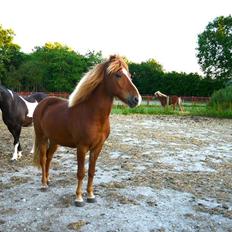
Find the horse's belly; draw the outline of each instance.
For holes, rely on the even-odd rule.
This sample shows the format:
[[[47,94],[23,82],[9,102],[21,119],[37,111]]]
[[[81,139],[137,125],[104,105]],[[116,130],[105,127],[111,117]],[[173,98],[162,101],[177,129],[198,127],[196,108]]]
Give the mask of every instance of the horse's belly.
[[[73,148],[76,147],[77,142],[75,141],[74,143],[72,136],[64,130],[62,132],[58,131],[57,131],[53,129],[54,130],[50,130],[45,133],[47,138],[52,142],[58,144],[62,146],[71,147]]]
[[[23,127],[27,127],[32,125],[32,118],[26,116],[26,117],[22,124]]]
[[[71,139],[66,141],[57,139],[53,141],[55,142],[55,143],[60,145],[63,146],[72,148],[76,148],[77,146],[78,145],[71,140]]]

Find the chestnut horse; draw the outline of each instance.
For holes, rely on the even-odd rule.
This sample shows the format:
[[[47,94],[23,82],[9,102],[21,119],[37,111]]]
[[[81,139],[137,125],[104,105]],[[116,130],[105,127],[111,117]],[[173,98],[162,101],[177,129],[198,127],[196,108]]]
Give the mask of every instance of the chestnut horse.
[[[85,174],[85,157],[87,152],[90,151],[89,160],[88,178],[87,189],[87,202],[95,202],[93,186],[93,181],[95,170],[96,161],[105,141],[109,135],[110,131],[110,124],[109,119],[114,97],[118,97],[121,101],[125,103],[130,107],[137,107],[141,102],[141,97],[136,87],[132,82],[128,67],[124,60],[118,56],[111,56],[108,60],[100,64],[98,64],[83,77],[70,96],[68,100],[52,97],[43,100],[36,108],[33,116],[35,133],[35,145],[34,160],[35,164],[40,165],[42,169],[42,188],[47,188],[49,181],[49,171],[50,163],[54,153],[59,145],[75,148],[77,149],[77,166],[78,164],[77,176],[78,182],[76,190],[75,206],[84,206],[82,194],[82,185]]]
[[[162,106],[164,107],[168,105],[173,105],[173,110],[175,110],[176,105],[178,106],[180,111],[183,111],[182,101],[180,97],[176,96],[168,96],[164,94],[159,91],[158,91],[154,93],[155,97],[157,97],[159,100]]]

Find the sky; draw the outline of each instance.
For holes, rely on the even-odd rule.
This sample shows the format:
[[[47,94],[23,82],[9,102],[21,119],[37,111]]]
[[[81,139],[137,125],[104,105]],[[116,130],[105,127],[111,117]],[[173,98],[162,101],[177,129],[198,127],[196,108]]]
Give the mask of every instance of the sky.
[[[89,51],[102,51],[103,56],[107,58],[110,54],[118,54],[126,57],[131,61],[138,63],[150,59],[154,59],[162,65],[165,71],[189,72],[197,72],[201,74],[200,66],[198,64],[196,56],[197,39],[198,35],[204,31],[208,23],[212,21],[219,16],[228,16],[232,14],[232,0],[19,0],[0,0],[0,23],[4,29],[11,28],[15,33],[14,42],[21,46],[21,50],[27,53],[31,52],[35,46],[42,46],[47,42],[59,42],[68,46],[83,55]]]

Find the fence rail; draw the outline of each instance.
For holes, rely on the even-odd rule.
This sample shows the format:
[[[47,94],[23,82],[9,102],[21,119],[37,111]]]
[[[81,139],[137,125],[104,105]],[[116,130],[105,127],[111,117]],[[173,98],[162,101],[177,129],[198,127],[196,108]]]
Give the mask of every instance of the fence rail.
[[[188,96],[181,96],[182,101],[194,104],[199,103],[208,103],[210,101],[210,97],[206,97]],[[158,100],[155,96],[151,95],[142,95],[142,99],[147,103],[147,105],[154,103],[153,102]],[[67,97],[71,94],[70,93],[64,92],[48,92],[47,94],[50,96],[55,96],[65,98],[69,98]],[[24,91],[22,92],[18,92],[19,95],[23,96],[27,96],[31,94],[32,94],[32,92],[28,92]]]
[[[194,104],[199,103],[208,103],[210,101],[210,97],[205,97],[189,96],[180,96],[183,102],[186,102]],[[156,96],[148,95],[143,95],[142,97],[143,101],[146,101],[147,103],[148,106],[151,102],[158,101],[158,98],[154,97]]]

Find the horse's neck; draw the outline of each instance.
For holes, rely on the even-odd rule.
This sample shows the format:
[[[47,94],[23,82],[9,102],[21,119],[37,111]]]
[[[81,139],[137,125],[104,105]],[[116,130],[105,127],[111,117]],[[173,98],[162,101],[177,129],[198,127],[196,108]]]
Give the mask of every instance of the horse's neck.
[[[104,86],[103,84],[100,84],[91,94],[87,100],[86,103],[87,103],[86,106],[91,112],[93,117],[94,117],[102,121],[106,120],[108,119],[111,112],[112,107],[113,103],[113,96],[111,96],[105,91]]]
[[[167,97],[163,96],[159,96],[159,99],[162,105],[165,106],[167,103]]]

